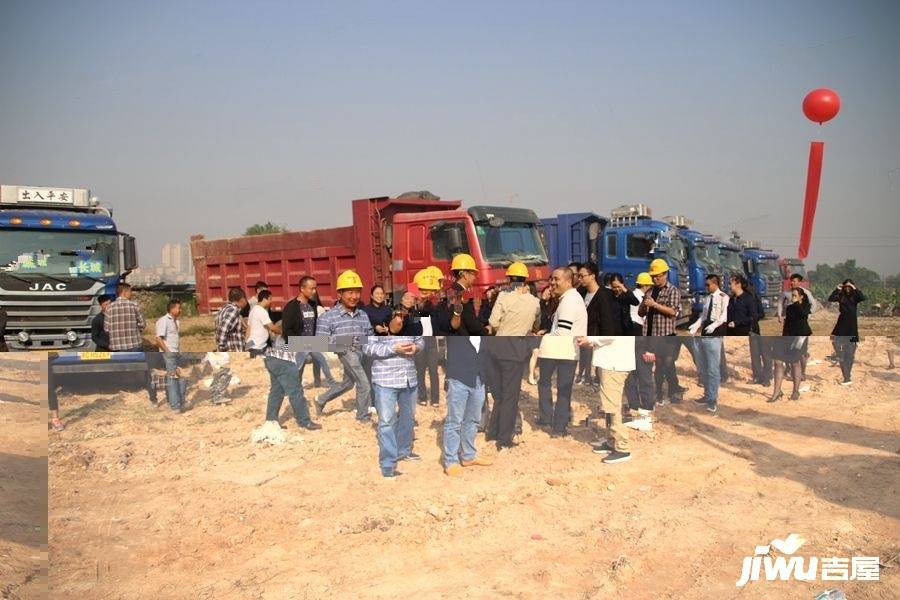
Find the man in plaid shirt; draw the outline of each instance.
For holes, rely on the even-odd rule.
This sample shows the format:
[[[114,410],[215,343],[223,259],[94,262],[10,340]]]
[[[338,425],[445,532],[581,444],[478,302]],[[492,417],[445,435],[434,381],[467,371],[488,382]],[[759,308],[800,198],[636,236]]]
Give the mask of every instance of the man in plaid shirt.
[[[129,283],[121,282],[117,288],[117,298],[108,309],[104,323],[104,330],[109,336],[109,350],[123,352],[127,351],[138,352],[142,351],[142,332],[145,322],[139,306],[135,301],[131,300],[132,288]]]
[[[651,262],[649,273],[653,281],[653,287],[646,293],[638,311],[639,316],[646,317],[643,330],[645,336],[658,337],[651,346],[656,358],[654,377],[656,386],[657,404],[666,405],[666,397],[663,393],[663,385],[668,382],[668,400],[674,403],[680,403],[684,389],[679,384],[675,365],[681,345],[676,336],[676,322],[680,312],[680,290],[668,282],[669,265],[664,259],[656,259]]]
[[[378,415],[377,438],[379,446],[379,461],[383,477],[394,477],[399,474],[395,470],[397,461],[406,460],[419,461],[422,457],[412,452],[415,404],[417,389],[417,373],[414,355],[424,349],[424,338],[420,336],[370,336],[362,351],[374,359],[372,367],[372,383],[375,404]]]
[[[229,302],[220,309],[215,319],[215,336],[217,352],[240,352],[244,350],[244,326],[241,317],[241,311],[247,304],[247,298],[242,288],[230,288],[229,293]]]

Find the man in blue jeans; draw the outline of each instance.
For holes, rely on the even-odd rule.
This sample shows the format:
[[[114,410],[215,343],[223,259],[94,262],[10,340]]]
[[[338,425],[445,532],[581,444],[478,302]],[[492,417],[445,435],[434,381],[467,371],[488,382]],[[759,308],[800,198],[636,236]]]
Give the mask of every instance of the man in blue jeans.
[[[446,372],[447,390],[447,416],[444,423],[443,446],[443,459],[445,472],[448,476],[457,477],[462,475],[463,467],[478,466],[489,466],[491,462],[476,455],[475,440],[485,398],[485,379],[488,357],[480,337],[474,336],[470,337],[459,336],[446,338],[447,348]]]
[[[417,376],[414,355],[424,349],[424,340],[422,336],[370,336],[362,351],[373,359],[372,370],[372,384],[375,406],[378,414],[377,437],[379,448],[379,460],[382,476],[389,478],[398,476],[396,469],[397,462],[402,460],[419,461],[422,457],[412,452],[415,404],[417,391]]]
[[[713,414],[717,413],[717,401],[721,378],[721,362],[723,351],[723,336],[727,330],[727,315],[730,298],[720,288],[720,281],[718,275],[710,275],[705,278],[708,293],[699,316],[689,327],[689,333],[702,336],[694,338],[697,368],[705,390],[704,397],[696,400],[696,404],[705,405],[707,411]]]
[[[295,421],[301,428],[309,430],[319,430],[321,426],[311,420],[308,408],[297,373],[296,353],[289,351],[283,339],[279,337],[275,344],[266,350],[264,361],[265,366],[270,378],[270,391],[268,396],[266,412],[266,421],[278,424],[278,418],[285,394],[287,395],[294,414]]]

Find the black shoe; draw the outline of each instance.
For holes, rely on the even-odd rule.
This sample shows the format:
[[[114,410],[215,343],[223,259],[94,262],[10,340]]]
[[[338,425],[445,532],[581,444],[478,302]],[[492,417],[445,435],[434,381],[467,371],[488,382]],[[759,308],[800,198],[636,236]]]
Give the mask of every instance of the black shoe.
[[[496,446],[497,450],[500,451],[506,449],[511,449],[516,447],[520,444],[516,442],[512,442],[508,444],[503,444],[497,443]]]
[[[592,451],[596,454],[610,454],[615,452],[614,447],[609,444],[608,441],[604,441],[598,445],[594,445]]]
[[[693,403],[699,405],[703,405],[703,406],[707,405],[707,400],[704,398],[699,398],[694,400],[693,399]]]
[[[398,477],[402,475],[403,474],[395,470],[389,472],[387,471],[382,471],[382,476],[385,478],[393,478]]]
[[[613,451],[602,460],[603,463],[608,464],[614,464],[627,461],[631,459],[631,453],[625,452]]]
[[[714,415],[717,413],[717,405],[712,405],[714,406],[707,406],[706,409],[707,412]]]
[[[317,399],[314,403],[315,407],[316,415],[321,417],[324,413],[325,405],[324,403],[319,403],[321,402]]]
[[[422,460],[421,456],[415,453],[411,452],[408,456],[400,457],[396,460],[401,461],[407,461],[418,462]]]
[[[492,441],[496,442],[497,438],[493,436],[489,435],[485,435],[485,441],[489,441],[488,442]]]
[[[780,391],[771,396],[767,401],[769,403],[773,403],[779,400],[783,395],[784,394]]]
[[[305,424],[299,424],[300,427],[307,430],[313,431],[322,429],[322,426],[315,422],[311,421]]]
[[[556,431],[552,431],[550,435],[551,438],[564,438],[568,436],[568,432],[566,431],[560,432]]]

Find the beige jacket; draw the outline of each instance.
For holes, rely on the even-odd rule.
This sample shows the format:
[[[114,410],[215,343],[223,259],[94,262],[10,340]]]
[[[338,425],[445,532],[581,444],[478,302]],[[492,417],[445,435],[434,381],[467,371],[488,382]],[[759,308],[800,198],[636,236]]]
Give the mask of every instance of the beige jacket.
[[[530,294],[524,294],[515,292],[501,292],[498,296],[491,313],[489,320],[490,325],[498,336],[524,336],[537,330],[540,324],[540,303],[537,297]]]

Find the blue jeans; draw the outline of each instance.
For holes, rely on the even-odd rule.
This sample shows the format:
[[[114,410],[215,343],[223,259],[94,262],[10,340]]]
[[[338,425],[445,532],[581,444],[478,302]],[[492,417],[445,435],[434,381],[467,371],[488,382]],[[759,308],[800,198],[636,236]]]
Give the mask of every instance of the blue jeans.
[[[186,380],[180,378],[177,373],[177,369],[179,365],[179,358],[178,353],[172,352],[164,352],[163,356],[166,372],[166,395],[168,403],[173,410],[177,410],[181,408],[184,402],[186,392],[187,384]]]
[[[447,379],[447,406],[448,410],[444,425],[443,441],[444,461],[445,466],[459,462],[460,457],[466,461],[473,460],[476,456],[475,439],[485,398],[485,385],[477,379],[475,387],[470,387],[455,379]]]
[[[326,358],[323,353],[317,352],[298,352],[296,355],[297,364],[299,365],[300,375],[301,382],[305,366],[307,356],[311,356],[314,362],[318,365],[325,377],[326,383],[330,386],[335,386],[336,382],[331,372]]]
[[[379,448],[379,463],[383,474],[390,474],[394,470],[398,459],[408,457],[412,450],[415,404],[417,390],[416,386],[404,388],[389,388],[373,384],[375,406],[378,414],[377,437]]]
[[[705,390],[705,398],[709,407],[716,407],[721,377],[720,367],[723,348],[723,341],[721,337],[712,336],[708,337],[704,336],[696,339],[696,344],[695,348],[697,352],[698,368],[704,376]]]
[[[357,411],[356,418],[360,420],[368,419],[368,410],[371,405],[371,396],[372,388],[362,364],[362,354],[357,351],[349,351],[338,355],[344,369],[344,378],[342,382],[331,387],[319,396],[318,403],[324,407],[327,402],[341,395],[356,386],[356,393]]]
[[[295,364],[288,361],[266,356],[263,361],[270,377],[270,389],[267,402],[266,415],[266,421],[277,421],[284,397],[287,394],[297,423],[302,426],[308,425],[311,421],[307,404],[300,383]]]

